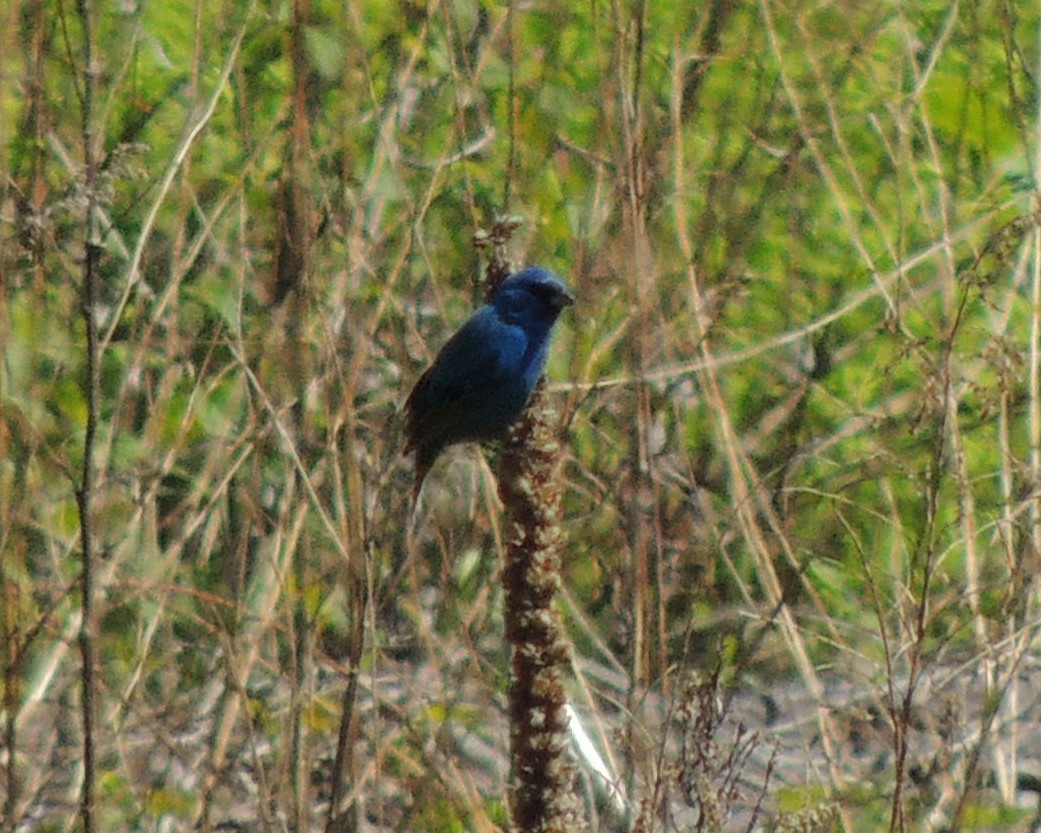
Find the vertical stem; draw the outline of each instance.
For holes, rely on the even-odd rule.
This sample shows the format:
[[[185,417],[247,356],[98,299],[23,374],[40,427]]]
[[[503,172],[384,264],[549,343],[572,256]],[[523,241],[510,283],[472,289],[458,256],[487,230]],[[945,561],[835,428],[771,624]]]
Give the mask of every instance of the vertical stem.
[[[546,401],[544,379],[540,379],[525,413],[509,433],[499,464],[499,493],[507,514],[503,576],[506,636],[512,650],[512,675],[510,691],[511,820],[514,830],[548,833],[571,833],[584,827],[575,793],[575,774],[568,757],[567,697],[564,682],[570,668],[570,649],[554,601],[561,584],[560,555],[564,541],[561,523],[560,445],[556,438],[554,414]],[[504,248],[519,222],[509,218],[497,218],[489,235],[481,235],[478,248],[488,247],[487,288],[490,295],[510,272]]]
[[[0,832],[11,833],[15,830],[15,814],[20,788],[16,766],[18,699],[20,695],[20,647],[18,643],[17,624],[14,613],[17,603],[14,586],[4,574],[5,559],[0,556],[0,592],[3,596],[3,655],[5,659],[2,682],[3,688],[2,704],[5,714],[2,746],[6,759],[4,766],[4,783],[6,796],[0,818]],[[0,437],[0,451],[6,445]]]
[[[503,215],[508,215],[511,199],[512,183],[516,172],[517,152],[516,134],[517,128],[517,116],[518,102],[516,96],[516,33],[515,29],[516,7],[516,0],[508,0],[507,21],[507,35],[509,47],[508,104],[509,123],[508,128],[509,149],[503,197],[502,210]]]
[[[360,826],[358,817],[359,803],[355,801],[348,810],[341,813],[340,808],[345,791],[345,777],[354,773],[354,748],[358,731],[356,709],[359,685],[359,671],[364,649],[365,622],[368,609],[367,604],[369,596],[366,586],[354,564],[364,556],[356,550],[350,569],[349,586],[352,620],[347,660],[349,665],[348,680],[341,701],[341,714],[331,781],[331,795],[325,833],[337,833],[342,830],[355,830]]]
[[[95,444],[100,403],[99,337],[97,320],[98,272],[101,249],[97,234],[97,202],[93,115],[96,68],[94,64],[90,0],[77,0],[76,8],[82,27],[84,66],[82,109],[82,135],[84,159],[84,186],[87,203],[84,271],[81,292],[81,312],[86,326],[86,366],[84,384],[87,409],[81,479],[77,493],[82,553],[81,589],[82,605],[79,644],[82,660],[82,678],[83,763],[84,773],[80,811],[84,833],[95,833],[95,778],[95,653],[96,627],[94,607],[94,575],[95,545],[92,511],[95,483]]]
[[[1029,483],[1037,483],[1041,473],[1041,345],[1039,341],[1041,337],[1041,227],[1035,225],[1032,236],[1031,325],[1030,329],[1028,394],[1029,402],[1028,431],[1030,452],[1029,457]],[[1041,214],[1041,203],[1036,196],[1041,185],[1041,116],[1041,102],[1039,100],[1034,143],[1036,149],[1034,202],[1033,207],[1036,214]],[[1031,502],[1030,527],[1030,536],[1034,553],[1041,547],[1041,499],[1035,497]],[[1041,26],[1038,27],[1038,41],[1041,45]]]
[[[0,832],[14,833],[16,826],[15,813],[21,788],[17,765],[17,720],[21,690],[21,661],[23,648],[21,642],[18,614],[20,604],[15,576],[7,577],[8,559],[13,557],[18,563],[25,555],[17,551],[22,548],[5,540],[5,535],[0,532],[0,608],[2,612],[3,644],[0,654],[4,659],[2,681],[2,707],[4,714],[2,748],[5,757],[3,781],[6,796],[0,815]],[[6,481],[0,488],[0,519],[10,525],[13,514],[9,509],[9,497]],[[0,424],[0,459],[11,459],[12,451],[5,425]]]
[[[582,824],[574,789],[574,770],[568,759],[567,700],[564,681],[570,665],[570,649],[553,601],[560,586],[560,553],[564,539],[560,526],[561,490],[559,476],[560,447],[554,435],[552,416],[540,381],[529,408],[511,432],[500,463],[500,494],[508,514],[504,571],[506,634],[512,649],[512,677],[510,695],[511,755],[511,815],[514,829],[526,831],[576,831]]]
[[[291,131],[285,151],[284,174],[281,184],[279,221],[280,231],[276,262],[275,297],[287,300],[286,366],[292,369],[297,405],[293,411],[295,435],[301,440],[307,436],[304,405],[309,371],[304,362],[305,346],[302,342],[301,326],[305,311],[305,289],[311,262],[313,232],[310,175],[311,126],[309,117],[313,77],[304,42],[311,15],[310,0],[293,0],[289,44],[293,76],[293,110]],[[306,545],[295,549],[292,566],[293,584],[293,660],[290,759],[292,809],[289,824],[290,830],[300,833],[310,828],[307,798],[309,793],[309,768],[307,764],[307,733],[304,712],[313,630],[306,602],[308,550]],[[294,469],[294,479],[303,476]]]

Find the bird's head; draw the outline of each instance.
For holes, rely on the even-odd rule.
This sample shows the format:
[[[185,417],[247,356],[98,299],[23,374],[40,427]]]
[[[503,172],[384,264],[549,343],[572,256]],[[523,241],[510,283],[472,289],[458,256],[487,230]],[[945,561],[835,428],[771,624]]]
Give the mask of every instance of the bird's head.
[[[574,303],[575,298],[561,278],[549,270],[539,267],[528,267],[507,278],[492,295],[489,302],[505,320],[526,326],[551,327],[563,309]]]

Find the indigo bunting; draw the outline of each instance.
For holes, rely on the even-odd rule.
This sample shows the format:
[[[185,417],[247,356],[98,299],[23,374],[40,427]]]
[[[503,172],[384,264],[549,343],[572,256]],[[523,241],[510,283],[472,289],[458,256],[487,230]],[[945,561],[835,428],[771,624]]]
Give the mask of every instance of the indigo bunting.
[[[575,298],[558,275],[540,267],[528,267],[508,277],[473,316],[449,339],[415,385],[406,402],[407,442],[404,454],[415,451],[415,478],[412,496],[415,505],[424,480],[442,450],[452,444],[500,439],[521,414],[545,368],[551,330],[563,308],[573,303]]]

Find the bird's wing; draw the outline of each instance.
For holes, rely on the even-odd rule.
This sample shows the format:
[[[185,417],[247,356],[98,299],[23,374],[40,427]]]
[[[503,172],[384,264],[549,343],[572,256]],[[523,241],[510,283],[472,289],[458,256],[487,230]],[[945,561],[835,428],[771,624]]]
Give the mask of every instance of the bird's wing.
[[[430,442],[437,443],[458,420],[461,413],[465,413],[498,386],[515,374],[527,347],[527,337],[522,328],[506,324],[490,307],[483,307],[454,334],[445,344],[432,364],[418,380],[406,403],[408,421],[409,449]]]

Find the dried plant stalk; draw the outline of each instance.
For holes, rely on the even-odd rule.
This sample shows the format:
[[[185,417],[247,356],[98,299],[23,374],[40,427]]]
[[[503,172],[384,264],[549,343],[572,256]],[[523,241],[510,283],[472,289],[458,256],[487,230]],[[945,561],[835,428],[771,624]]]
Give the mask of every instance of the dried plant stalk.
[[[564,682],[570,667],[570,650],[553,600],[561,586],[560,555],[564,541],[561,523],[560,447],[556,432],[554,414],[546,399],[544,377],[537,385],[529,405],[504,442],[498,473],[499,493],[507,515],[503,577],[505,596],[505,631],[512,650],[512,677],[510,689],[511,774],[510,807],[513,829],[527,832],[570,833],[585,828],[575,792],[575,771],[568,757],[567,699]],[[479,231],[473,240],[479,250],[488,249],[487,284],[489,295],[511,272],[504,247],[521,221],[516,217],[499,217],[489,232]]]
[[[560,523],[561,486],[559,476],[560,447],[555,434],[553,415],[540,380],[529,407],[508,437],[500,463],[499,490],[508,515],[504,571],[506,633],[513,652],[510,703],[512,787],[510,804],[514,829],[528,831],[575,831],[582,826],[575,790],[575,772],[568,758],[567,700],[564,682],[570,663],[569,646],[553,601],[560,586],[560,554],[564,539]]]

